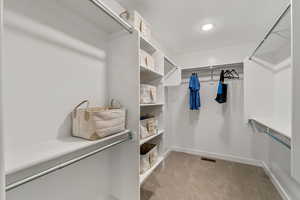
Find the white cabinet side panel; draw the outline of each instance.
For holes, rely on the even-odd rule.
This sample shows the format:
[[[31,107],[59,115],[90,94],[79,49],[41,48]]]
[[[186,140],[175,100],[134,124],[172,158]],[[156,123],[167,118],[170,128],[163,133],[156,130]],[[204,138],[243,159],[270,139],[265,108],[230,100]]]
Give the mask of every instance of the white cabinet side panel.
[[[2,111],[3,113],[2,106],[2,79],[3,75],[2,70],[2,37],[3,25],[2,21],[3,17],[3,2],[4,1],[0,0],[0,88],[1,86],[0,91],[0,200],[5,200],[5,184],[4,165],[4,139],[3,135],[2,118]]]
[[[293,77],[293,83],[292,96],[293,94],[292,103],[292,108],[293,112],[292,117],[292,164],[292,176],[300,183],[300,122],[299,124],[300,118],[300,81],[299,77],[300,71],[299,65],[300,67],[300,11],[299,13],[300,7],[300,2],[297,0],[292,0],[292,41],[293,47],[292,47]]]
[[[111,154],[111,167],[112,173],[111,175],[113,199],[118,200],[139,200],[139,179],[138,175],[139,169],[139,163],[138,148],[139,146],[137,138],[139,131],[138,126],[139,128],[139,83],[140,79],[139,66],[139,51],[138,34],[135,32],[129,36],[128,34],[112,40],[109,45],[108,79],[108,88],[109,98],[118,100],[127,110],[127,128],[133,132],[134,141],[124,144]]]

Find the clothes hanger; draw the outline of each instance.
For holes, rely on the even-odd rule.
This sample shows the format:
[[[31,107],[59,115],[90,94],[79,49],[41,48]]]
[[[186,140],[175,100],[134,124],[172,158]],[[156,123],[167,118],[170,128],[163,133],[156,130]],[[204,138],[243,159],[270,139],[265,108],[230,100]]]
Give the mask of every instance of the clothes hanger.
[[[239,76],[239,74],[234,68],[233,70],[232,68],[231,73],[236,75],[235,79],[236,78],[237,79],[241,78]]]
[[[224,74],[224,78],[230,79],[234,79],[234,77],[233,73],[229,70],[225,70]]]

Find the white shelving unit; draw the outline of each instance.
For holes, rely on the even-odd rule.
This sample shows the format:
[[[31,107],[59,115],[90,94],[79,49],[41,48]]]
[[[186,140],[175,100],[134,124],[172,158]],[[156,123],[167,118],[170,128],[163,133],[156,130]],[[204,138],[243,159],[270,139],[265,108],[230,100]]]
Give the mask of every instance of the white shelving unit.
[[[158,133],[154,135],[144,139],[143,140],[139,139],[139,144],[141,146],[147,143],[155,143],[158,147],[159,155],[156,163],[148,170],[144,173],[140,175],[140,185],[144,182],[159,165],[164,159],[164,151],[163,153],[164,147],[164,127],[165,129],[164,120],[164,106],[165,102],[164,85],[164,56],[162,52],[157,48],[149,41],[142,37],[140,37],[140,49],[145,51],[153,57],[155,64],[154,69],[149,69],[143,66],[140,66],[140,84],[147,84],[155,86],[157,89],[157,103],[145,104],[140,104],[140,115],[151,114],[155,116],[158,121]]]

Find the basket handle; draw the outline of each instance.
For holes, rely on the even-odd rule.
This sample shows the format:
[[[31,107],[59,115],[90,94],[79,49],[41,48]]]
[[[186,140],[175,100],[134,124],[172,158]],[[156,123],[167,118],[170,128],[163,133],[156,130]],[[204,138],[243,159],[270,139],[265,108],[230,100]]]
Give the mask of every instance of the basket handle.
[[[89,108],[89,103],[90,105],[89,100],[85,100],[83,101],[76,106],[75,107],[73,111],[74,115],[74,118],[76,118],[77,113],[77,109],[82,105],[86,103],[87,103],[87,108]]]

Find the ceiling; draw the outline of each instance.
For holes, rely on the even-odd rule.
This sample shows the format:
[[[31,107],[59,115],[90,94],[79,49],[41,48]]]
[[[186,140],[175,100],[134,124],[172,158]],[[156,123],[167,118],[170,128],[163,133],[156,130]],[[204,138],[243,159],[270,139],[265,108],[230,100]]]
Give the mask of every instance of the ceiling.
[[[152,29],[159,42],[173,54],[178,54],[198,51],[202,51],[214,49],[226,46],[231,46],[254,42],[258,43],[263,37],[268,30],[274,23],[276,19],[283,11],[289,2],[289,0],[118,0],[125,8],[138,10],[147,20],[152,25]],[[207,23],[212,23],[216,26],[212,31],[206,32],[201,31],[201,25]]]

